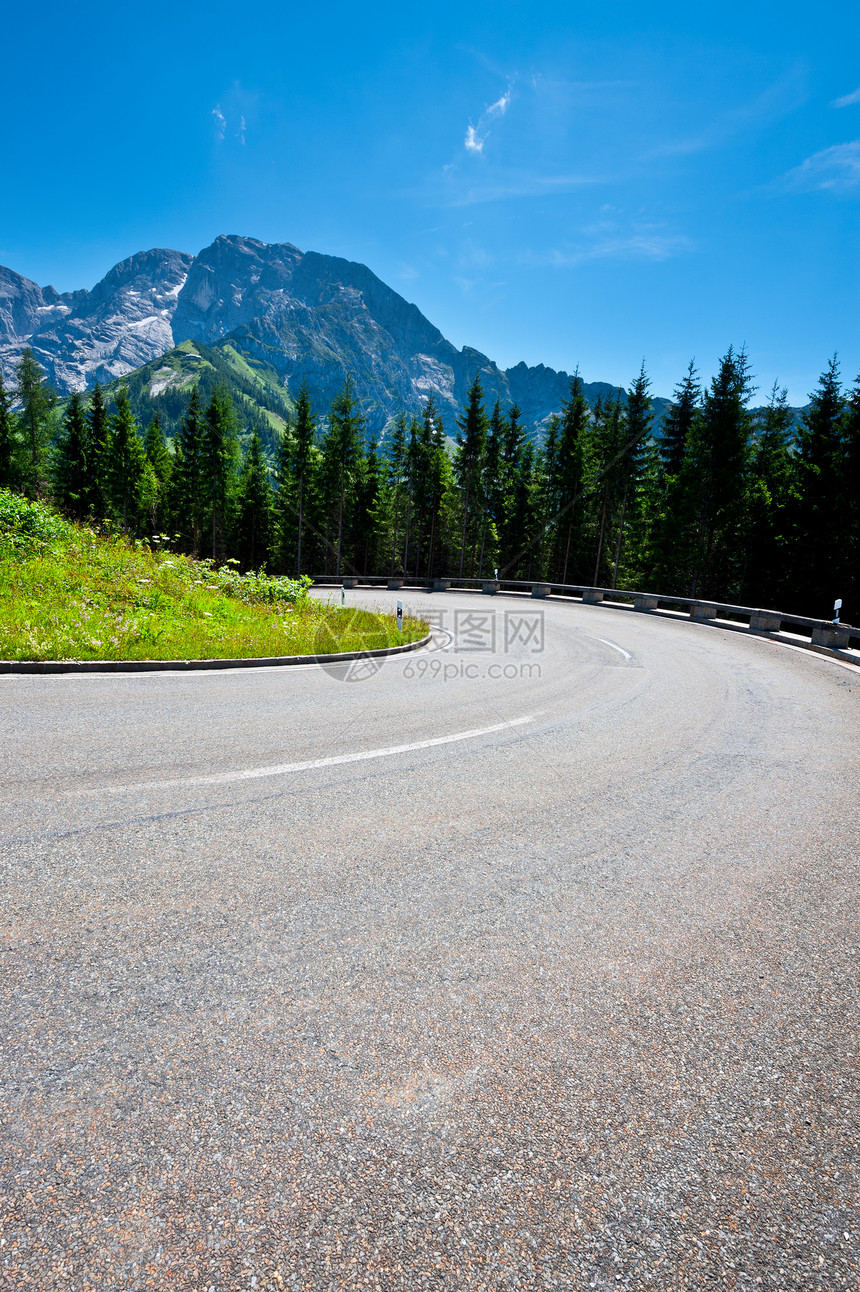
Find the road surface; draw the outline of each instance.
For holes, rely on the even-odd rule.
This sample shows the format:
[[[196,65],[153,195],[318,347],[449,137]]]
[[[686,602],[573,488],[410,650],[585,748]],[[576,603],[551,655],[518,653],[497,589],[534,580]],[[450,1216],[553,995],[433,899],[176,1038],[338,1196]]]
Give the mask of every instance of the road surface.
[[[0,1288],[115,1290],[641,1288],[858,1289],[858,913],[860,670],[705,625],[601,608],[469,595],[347,594],[391,609],[397,596],[434,614],[434,647],[375,665],[103,676],[10,676],[0,682],[3,725],[0,1143]]]

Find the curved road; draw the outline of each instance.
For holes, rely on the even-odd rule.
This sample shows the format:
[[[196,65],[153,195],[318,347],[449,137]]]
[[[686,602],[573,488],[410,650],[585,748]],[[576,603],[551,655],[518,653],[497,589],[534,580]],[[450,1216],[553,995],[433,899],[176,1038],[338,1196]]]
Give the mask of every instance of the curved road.
[[[401,596],[437,617],[433,650],[387,659],[377,670],[308,667],[187,674],[8,676],[0,684],[3,725],[0,1180],[0,1288],[104,1290],[643,1288],[857,1289],[858,1239],[857,911],[860,826],[860,669],[709,626],[577,605],[452,594]],[[397,593],[352,598],[391,606]]]

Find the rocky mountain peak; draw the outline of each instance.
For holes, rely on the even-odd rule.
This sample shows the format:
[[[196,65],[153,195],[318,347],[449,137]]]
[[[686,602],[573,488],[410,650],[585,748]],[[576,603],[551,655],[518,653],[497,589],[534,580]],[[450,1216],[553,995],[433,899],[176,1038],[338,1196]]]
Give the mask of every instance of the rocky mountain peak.
[[[324,412],[349,372],[370,430],[379,433],[398,410],[419,414],[428,396],[434,395],[450,428],[477,371],[490,406],[498,397],[504,406],[519,403],[525,424],[539,428],[569,394],[568,374],[521,364],[505,372],[475,348],[456,349],[424,315],[362,264],[280,243],[271,244],[239,235],[221,235],[195,257],[169,248],[140,252],[115,265],[92,290],[61,294],[0,267],[0,361],[8,377],[22,348],[29,344],[57,387],[65,393],[127,375],[186,342],[230,346],[250,365],[265,365],[289,401],[301,382],[306,380],[317,408]]]
[[[196,257],[178,301],[173,320],[173,334],[177,343],[189,339],[211,342],[265,314],[289,288],[296,268],[302,260],[302,252],[290,244],[268,244],[234,235],[221,235]]]

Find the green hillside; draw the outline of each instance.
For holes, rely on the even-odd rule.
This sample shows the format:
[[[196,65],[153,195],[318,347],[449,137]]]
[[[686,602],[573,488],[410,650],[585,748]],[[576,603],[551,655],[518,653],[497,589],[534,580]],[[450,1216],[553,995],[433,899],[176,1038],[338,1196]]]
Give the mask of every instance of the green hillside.
[[[211,347],[195,341],[185,341],[164,355],[105,387],[107,397],[118,385],[125,385],[139,427],[145,428],[157,413],[167,438],[172,438],[176,433],[186,410],[189,392],[198,384],[204,406],[217,382],[229,388],[239,423],[240,438],[250,435],[255,425],[267,450],[273,450],[292,411],[292,402],[273,367],[241,352],[233,339],[226,339]]]
[[[426,624],[407,616],[400,633],[392,616],[324,603],[308,595],[308,581],[269,577],[261,573],[238,574],[229,562],[221,568],[115,534],[106,534],[69,521],[49,505],[0,489],[0,660],[152,660],[274,657],[378,649],[416,640],[427,634]]]

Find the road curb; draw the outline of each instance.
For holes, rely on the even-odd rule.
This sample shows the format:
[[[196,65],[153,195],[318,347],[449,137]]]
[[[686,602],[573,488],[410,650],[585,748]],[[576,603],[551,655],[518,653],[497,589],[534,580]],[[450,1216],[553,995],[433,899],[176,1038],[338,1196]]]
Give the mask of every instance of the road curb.
[[[0,661],[0,675],[17,674],[99,673],[213,670],[240,668],[282,667],[305,664],[333,664],[371,658],[382,658],[416,650],[430,643],[432,634],[428,634],[417,641],[393,647],[330,654],[220,659],[115,661]]]

